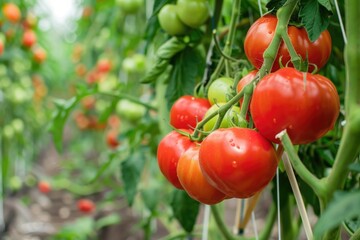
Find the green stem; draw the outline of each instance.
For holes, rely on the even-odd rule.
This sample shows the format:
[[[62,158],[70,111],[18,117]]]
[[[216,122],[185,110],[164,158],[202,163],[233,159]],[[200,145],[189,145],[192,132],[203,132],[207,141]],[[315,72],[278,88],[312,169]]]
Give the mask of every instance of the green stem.
[[[293,229],[293,220],[294,222],[293,210],[294,204],[291,198],[291,195],[288,195],[286,199],[287,200],[282,201],[281,204],[280,218],[281,220],[281,237],[284,239],[295,239],[295,235]]]
[[[278,136],[279,137],[284,148],[288,155],[293,167],[302,180],[308,184],[314,191],[317,195],[318,196],[324,196],[325,194],[325,189],[321,181],[314,175],[310,172],[302,162],[297,154],[295,149],[288,135],[284,129]]]
[[[235,240],[236,238],[231,234],[223,221],[222,217],[221,217],[217,207],[216,205],[212,205],[211,208],[212,214],[216,222],[219,229],[223,235],[224,239],[229,240]]]
[[[356,240],[360,239],[360,228],[359,228],[350,239],[351,240]]]
[[[234,0],[233,3],[232,13],[230,22],[229,31],[224,49],[224,53],[228,56],[231,56],[232,48],[235,36],[236,28],[236,24],[240,15],[240,12],[241,0]],[[225,63],[226,65],[226,61],[224,57],[221,57],[217,66],[210,78],[210,80],[207,84],[207,85],[205,89],[206,94],[208,92],[208,88],[215,79],[217,79],[223,69],[224,65]],[[229,71],[229,69],[226,70]]]
[[[265,222],[264,227],[260,235],[259,236],[259,240],[266,240],[270,239],[272,230],[276,219],[276,206],[274,202],[273,202],[271,206]]]
[[[286,46],[291,57],[291,61],[296,69],[301,70],[304,70],[300,68],[303,66],[302,65],[302,58],[299,56],[294,48],[289,36],[287,32],[288,31],[283,31],[282,34],[282,38]]]
[[[287,27],[292,14],[298,2],[298,0],[288,0],[284,5],[284,6],[277,11],[277,14],[278,22],[276,27],[274,36],[268,48],[264,51],[263,55],[264,61],[262,66],[259,71],[260,79],[264,76],[271,71],[273,63],[276,57],[279,48],[281,43],[282,37],[286,32],[287,34]]]

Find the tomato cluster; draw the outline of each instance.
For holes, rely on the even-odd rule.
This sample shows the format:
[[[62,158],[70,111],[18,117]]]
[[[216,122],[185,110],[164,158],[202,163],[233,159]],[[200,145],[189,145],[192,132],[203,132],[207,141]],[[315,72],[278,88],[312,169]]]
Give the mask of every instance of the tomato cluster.
[[[183,35],[191,28],[197,28],[205,23],[209,16],[208,1],[206,0],[199,0],[195,1],[191,0],[177,0],[177,4],[167,4],[163,6],[158,15],[158,18],[161,28],[170,35]]]
[[[32,61],[38,64],[42,63],[46,60],[47,54],[46,50],[38,44],[36,31],[37,23],[37,18],[29,11],[24,16],[19,6],[14,3],[8,2],[3,5],[1,9],[5,21],[0,20],[0,55],[7,51],[5,43],[6,43],[6,40],[10,42],[15,42],[25,50],[30,52],[32,57]],[[19,38],[14,30],[18,24],[21,27],[20,38]]]
[[[179,189],[185,190],[193,199],[206,204],[215,204],[227,198],[249,198],[267,186],[275,174],[279,159],[275,149],[275,144],[281,144],[276,135],[285,130],[294,144],[307,144],[320,138],[333,128],[338,116],[340,107],[339,97],[336,89],[330,80],[321,75],[308,72],[303,72],[292,67],[279,67],[283,65],[291,66],[290,57],[286,47],[282,42],[271,73],[259,80],[259,70],[263,63],[262,54],[269,45],[274,35],[277,19],[271,15],[266,15],[252,25],[247,35],[244,48],[249,60],[257,69],[250,72],[237,82],[228,77],[221,77],[215,80],[208,86],[207,98],[199,98],[192,96],[182,96],[173,105],[170,111],[170,123],[174,130],[162,139],[158,147],[157,157],[160,170],[172,185]],[[325,65],[329,57],[331,49],[331,40],[327,31],[323,32],[315,42],[310,42],[305,29],[289,26],[288,33],[295,49],[301,57],[306,58],[311,64],[308,70],[313,70],[315,64],[318,69]],[[249,84],[257,83],[253,90],[251,99],[245,107],[250,107],[246,117],[240,114],[244,99],[232,105],[227,104],[235,95],[240,93]],[[255,129],[244,128],[244,122],[255,124]],[[219,116],[223,117],[222,121],[218,122]],[[281,58],[282,64],[278,63]]]

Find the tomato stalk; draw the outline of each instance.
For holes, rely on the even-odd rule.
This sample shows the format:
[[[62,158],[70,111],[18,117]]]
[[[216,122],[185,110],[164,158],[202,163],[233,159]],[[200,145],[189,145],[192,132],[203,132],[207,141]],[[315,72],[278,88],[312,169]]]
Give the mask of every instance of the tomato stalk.
[[[294,48],[294,47],[287,32],[288,31],[283,31],[281,36],[287,48],[291,58],[291,62],[292,62],[295,68],[301,71],[303,70],[302,67],[302,58],[299,56]]]
[[[292,14],[298,2],[298,0],[288,0],[283,6],[283,7],[278,10],[277,13],[278,22],[275,29],[275,33],[273,38],[270,44],[263,54],[264,61],[262,66],[259,71],[259,73],[260,79],[268,73],[270,72],[278,51],[281,43],[282,37],[285,34],[287,34],[287,27],[290,20]]]
[[[224,49],[224,53],[228,56],[231,56],[233,43],[234,41],[236,29],[236,25],[238,21],[240,14],[240,12],[241,0],[234,0],[233,3],[232,13],[230,23],[229,30]],[[225,65],[228,76],[230,76],[230,66],[229,66],[225,57],[221,57],[218,64],[217,64],[216,68],[210,78],[210,80],[207,85],[205,89],[206,94],[208,90],[208,88],[215,79],[217,79],[223,69],[225,63]]]
[[[324,196],[325,194],[325,190],[323,185],[319,179],[309,171],[305,165],[302,162],[297,154],[297,153],[291,141],[291,140],[286,132],[284,134],[282,131],[280,135],[279,133],[279,137],[285,150],[288,155],[293,167],[301,179],[305,182],[313,189],[317,196]]]

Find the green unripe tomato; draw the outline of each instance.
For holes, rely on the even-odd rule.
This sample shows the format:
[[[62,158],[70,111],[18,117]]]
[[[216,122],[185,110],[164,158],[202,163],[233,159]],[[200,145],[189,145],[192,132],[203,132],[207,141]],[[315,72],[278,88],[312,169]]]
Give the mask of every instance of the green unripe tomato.
[[[224,117],[220,125],[220,128],[227,128],[231,127],[239,122],[241,118],[240,115],[240,108],[236,106],[232,106],[227,112]],[[216,116],[209,120],[204,126],[204,130],[207,131],[211,131],[215,125],[218,119],[218,115],[216,115]],[[225,103],[219,103],[221,104],[216,104],[212,105],[210,109],[207,111],[204,117],[205,118],[211,114],[219,109],[219,107],[223,106]]]
[[[24,130],[24,123],[21,119],[17,118],[15,120],[14,118],[12,122],[11,123],[11,124],[15,132],[18,133],[18,134],[23,132]]]
[[[208,18],[209,16],[208,1],[206,0],[178,0],[177,3],[177,13],[181,21],[187,25],[188,26],[193,28],[197,28],[204,24]]]
[[[133,56],[127,57],[123,60],[122,65],[122,70],[126,72],[127,73],[140,73],[145,71],[146,67],[146,58],[144,55],[140,54],[134,54]]]
[[[177,14],[177,6],[173,4],[167,4],[163,6],[158,15],[159,22],[162,29],[170,35],[181,35],[185,34],[187,30],[187,26],[181,21]]]
[[[225,77],[221,77],[212,82],[208,90],[208,99],[211,105],[215,104],[216,103],[223,103],[227,102],[227,97],[231,92],[231,88],[233,84],[233,79],[231,78]]]
[[[120,7],[125,13],[130,14],[136,13],[142,5],[143,4],[143,0],[116,0],[117,5],[120,6]]]
[[[126,99],[123,99],[119,101],[116,107],[116,110],[119,115],[125,119],[132,122],[135,122],[139,120],[145,115],[146,109],[144,106]]]

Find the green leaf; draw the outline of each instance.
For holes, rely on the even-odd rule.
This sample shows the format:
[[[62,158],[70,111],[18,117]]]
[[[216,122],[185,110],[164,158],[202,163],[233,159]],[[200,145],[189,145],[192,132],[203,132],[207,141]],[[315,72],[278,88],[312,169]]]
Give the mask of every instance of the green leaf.
[[[125,196],[127,200],[130,207],[133,203],[134,199],[137,192],[137,187],[138,183],[140,180],[141,173],[144,167],[145,161],[145,157],[142,152],[141,149],[137,149],[136,151],[130,154],[130,157],[121,163],[121,171],[123,183],[124,184]]]
[[[180,97],[186,95],[193,95],[194,90],[197,80],[200,79],[204,68],[204,60],[201,55],[197,50],[193,48],[187,47],[181,52],[177,55],[173,62],[174,66],[170,75],[167,91],[165,96],[168,103],[169,109],[175,101]]]
[[[331,7],[330,10],[328,8],[318,2],[318,0],[302,0],[299,15],[301,19],[302,24],[304,24],[310,40],[313,42],[319,37],[322,31],[326,30],[328,26],[330,21],[330,17],[332,14]],[[325,0],[321,1],[326,5]]]
[[[339,225],[344,221],[352,218],[360,216],[360,210],[359,206],[360,200],[360,190],[355,192],[341,192],[335,194],[334,199],[329,205],[325,212],[322,215],[315,226],[314,231],[314,235],[316,239],[320,239],[321,236],[327,231]]]
[[[198,216],[200,203],[189,197],[187,193],[185,191],[179,190],[176,189],[173,194],[173,197],[171,202],[171,206],[175,217],[179,222],[184,229],[184,230],[188,232],[192,232],[196,222],[197,216]]]
[[[325,7],[328,11],[332,11],[332,8],[330,0],[318,0],[319,4],[320,4]]]
[[[62,227],[57,234],[53,237],[50,239],[57,240],[61,240],[65,239],[72,240],[84,240],[89,239],[88,237],[92,234],[94,233],[94,222],[93,218],[87,217],[77,219],[74,223],[68,224]]]
[[[356,172],[360,173],[360,163],[352,163],[349,167],[350,170]]]
[[[98,229],[98,230],[107,226],[118,224],[120,221],[121,220],[119,215],[114,213],[114,214],[109,215],[101,218],[97,220],[95,224],[95,228]]]
[[[268,11],[275,12],[281,7],[285,4],[286,0],[270,0],[266,5],[266,9],[267,7]]]
[[[58,151],[61,152],[62,150],[62,137],[63,131],[66,121],[72,110],[77,104],[79,102],[79,98],[75,97],[72,98],[66,101],[56,101],[55,104],[57,109],[54,112],[52,117],[52,121],[50,127],[50,132],[52,133],[53,137],[54,143]]]

